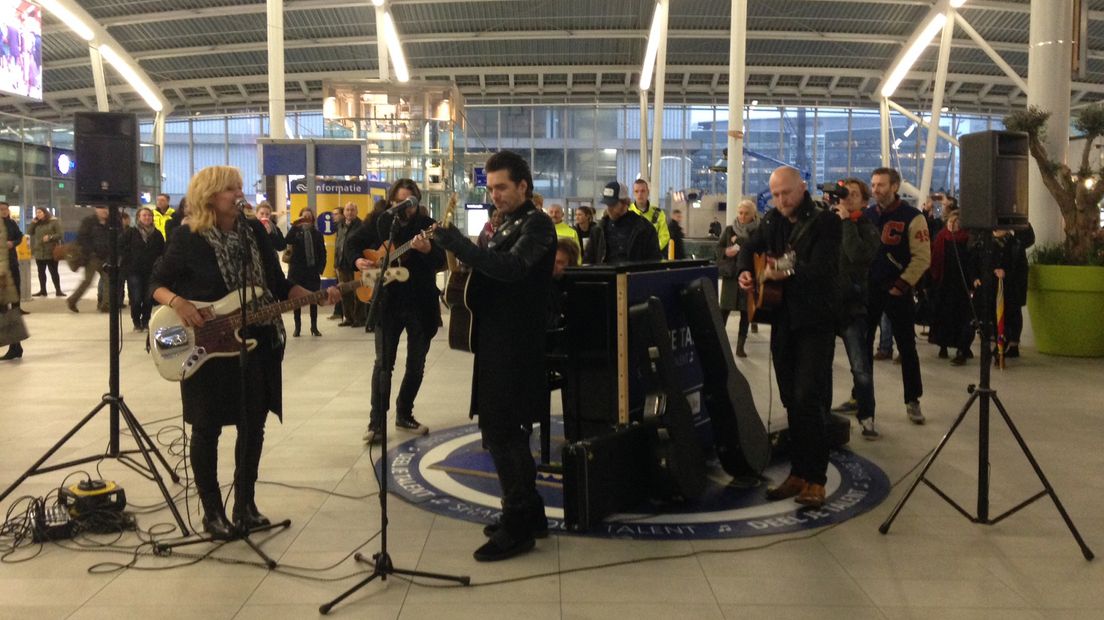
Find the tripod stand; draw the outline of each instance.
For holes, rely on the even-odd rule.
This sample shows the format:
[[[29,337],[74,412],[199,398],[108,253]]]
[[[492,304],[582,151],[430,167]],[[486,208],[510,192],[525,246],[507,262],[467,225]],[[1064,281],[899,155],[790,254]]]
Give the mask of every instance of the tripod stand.
[[[240,285],[237,290],[239,306],[236,329],[238,340],[239,395],[237,427],[239,448],[236,452],[235,489],[240,482],[238,474],[239,468],[248,467],[250,444],[249,440],[251,431],[249,400],[248,396],[250,387],[249,374],[250,363],[249,314],[248,306],[250,301],[257,302],[259,282],[251,282],[250,275],[254,248],[261,257],[272,250],[259,248],[256,239],[258,233],[244,215],[245,200],[238,199],[236,206],[239,210],[234,226],[241,236],[239,257]],[[279,522],[247,527],[245,517],[229,539],[217,538],[211,534],[171,541],[154,543],[154,552],[159,555],[167,555],[176,547],[210,542],[242,540],[263,560],[268,569],[277,568],[277,562],[263,551],[250,537],[254,533],[264,532],[279,528],[284,529],[289,528],[292,522],[288,519]],[[242,508],[238,503],[246,495],[238,495],[235,500],[235,512]],[[249,484],[255,484],[257,471],[252,469]],[[260,430],[263,434],[263,419],[268,413],[267,409],[259,413],[262,417]],[[262,266],[256,277],[264,278],[264,267]],[[206,519],[213,519],[216,515],[207,514]],[[249,507],[254,506],[250,498]]]
[[[187,536],[188,530],[152,457],[156,457],[174,483],[180,483],[179,476],[175,473],[125,402],[120,392],[120,375],[119,352],[121,347],[120,326],[120,302],[119,259],[118,250],[120,215],[117,205],[109,205],[108,212],[109,257],[105,270],[109,277],[109,391],[101,396],[101,401],[10,486],[0,493],[0,502],[29,477],[107,458],[116,459],[145,478],[156,483],[181,532]],[[109,445],[106,454],[88,456],[53,465],[42,466],[48,460],[101,411],[107,407],[109,413]],[[137,445],[136,449],[120,449],[120,418],[125,422]],[[130,455],[141,454],[143,462],[138,462]]]
[[[368,560],[360,553],[355,554],[354,559],[359,562],[365,562],[373,565],[373,570],[370,575],[329,602],[319,606],[319,612],[325,616],[331,609],[352,594],[376,579],[386,581],[389,575],[400,575],[412,577],[420,577],[455,582],[465,586],[470,584],[470,576],[455,576],[403,569],[394,567],[387,549],[388,513],[387,503],[388,487],[387,421],[385,418],[380,427],[382,451],[379,480],[380,484],[381,532],[381,549]],[[375,338],[384,339],[390,336],[379,324],[382,308],[387,297],[386,288],[384,284],[384,274],[390,262],[390,251],[394,245],[398,224],[398,214],[394,214],[391,222],[389,238],[374,290],[375,295],[367,319],[367,327],[375,331]],[[386,369],[391,367],[391,348],[385,341],[383,346],[378,348],[382,353],[381,368]],[[373,398],[382,393],[379,385],[372,385]],[[379,381],[385,380],[390,381],[390,375],[381,371]]]
[[[990,387],[992,360],[991,345],[992,323],[988,292],[992,290],[993,273],[991,263],[993,240],[992,231],[984,231],[981,267],[980,314],[978,321],[981,338],[980,371],[979,383],[968,385],[969,398],[947,432],[928,458],[916,479],[879,528],[881,534],[887,534],[893,522],[919,484],[923,483],[972,523],[994,525],[1044,496],[1049,496],[1087,561],[1095,557],[1083,539],[994,389]],[[1044,489],[995,517],[990,518],[989,483],[989,427],[991,402],[995,406],[1042,484]],[[977,514],[973,516],[925,476],[975,403],[979,405],[978,483],[977,498]]]

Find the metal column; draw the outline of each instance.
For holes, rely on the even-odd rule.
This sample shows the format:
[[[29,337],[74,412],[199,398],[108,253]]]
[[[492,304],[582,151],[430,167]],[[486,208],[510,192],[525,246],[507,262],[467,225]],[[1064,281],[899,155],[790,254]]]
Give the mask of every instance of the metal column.
[[[918,204],[923,204],[930,191],[935,162],[935,156],[939,136],[940,118],[944,98],[950,53],[955,23],[953,16],[953,10],[948,7],[947,12],[947,19],[944,25],[940,45],[931,109],[930,126],[927,132],[927,139],[919,190]]]
[[[667,37],[669,4],[667,0],[659,0],[659,6],[662,10],[658,50],[653,80],[655,92],[654,117],[652,134],[651,163],[649,169],[649,181],[651,189],[651,202],[658,206],[662,205],[666,190],[662,187],[661,168],[664,107],[666,63]]]
[[[283,0],[267,0],[268,95],[269,99],[269,137],[277,139],[286,138],[285,121],[285,95],[284,44],[284,9]],[[275,182],[275,196],[270,197],[270,203],[277,214],[287,208],[287,176],[277,176]],[[307,178],[307,188],[313,188],[315,181],[311,178]],[[284,221],[289,224],[290,215]]]

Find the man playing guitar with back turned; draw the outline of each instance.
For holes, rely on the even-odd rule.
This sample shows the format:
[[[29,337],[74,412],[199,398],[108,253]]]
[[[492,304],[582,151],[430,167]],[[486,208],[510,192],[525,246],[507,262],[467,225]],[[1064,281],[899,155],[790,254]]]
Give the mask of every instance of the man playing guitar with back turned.
[[[392,226],[396,226],[394,244],[396,248],[410,241],[413,252],[406,252],[398,263],[410,272],[407,282],[392,282],[381,298],[381,291],[376,291],[374,303],[383,303],[378,310],[379,324],[375,326],[375,360],[372,377],[370,422],[363,438],[366,443],[378,442],[390,403],[391,381],[400,335],[405,329],[407,336],[407,354],[405,371],[396,401],[396,429],[422,435],[430,430],[413,417],[414,402],[423,379],[425,362],[431,342],[441,324],[439,297],[435,274],[445,265],[444,251],[420,233],[434,226],[434,221],[420,204],[421,193],[413,179],[398,179],[388,191],[388,200],[392,209],[373,218],[364,226],[377,228],[379,240],[389,239]],[[359,257],[366,250],[376,250],[357,240],[372,239],[370,235],[355,235],[350,237],[343,251]],[[367,258],[359,258],[354,262],[358,270],[387,267]]]
[[[805,506],[819,508],[824,504],[828,449],[824,417],[830,404],[834,347],[834,304],[841,238],[841,220],[813,202],[798,171],[790,167],[780,167],[772,173],[769,184],[775,207],[765,215],[762,222],[742,248],[737,260],[738,281],[743,290],[750,291],[754,285],[752,274],[755,252],[778,256],[791,252],[795,259],[785,268],[767,268],[762,277],[783,282],[782,304],[772,312],[771,349],[781,400],[786,409],[791,437],[791,472],[783,483],[767,490],[767,499],[778,500],[794,497],[796,502]]]

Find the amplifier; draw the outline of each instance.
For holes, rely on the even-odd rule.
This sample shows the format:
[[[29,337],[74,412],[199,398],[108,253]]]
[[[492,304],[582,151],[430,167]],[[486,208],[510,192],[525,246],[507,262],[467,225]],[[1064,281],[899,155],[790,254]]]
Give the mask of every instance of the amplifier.
[[[122,513],[126,506],[125,490],[113,481],[85,480],[77,484],[59,488],[59,503],[67,508],[70,516],[74,519],[79,520],[91,514],[99,512],[111,512]]]

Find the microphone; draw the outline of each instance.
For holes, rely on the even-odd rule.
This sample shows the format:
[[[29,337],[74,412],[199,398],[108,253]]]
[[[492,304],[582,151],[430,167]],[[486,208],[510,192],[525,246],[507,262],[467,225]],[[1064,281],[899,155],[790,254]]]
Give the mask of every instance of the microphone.
[[[411,196],[386,210],[385,213],[394,216],[408,208],[417,207],[419,203],[417,198],[415,196]]]
[[[243,198],[239,198],[235,203],[235,208],[240,211],[243,212],[249,207],[249,203]]]

